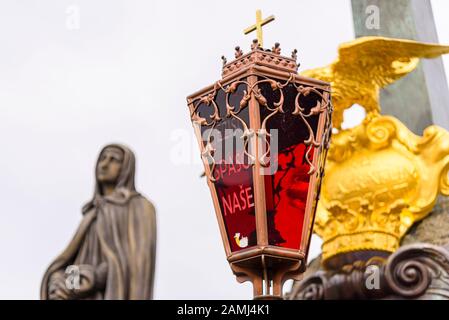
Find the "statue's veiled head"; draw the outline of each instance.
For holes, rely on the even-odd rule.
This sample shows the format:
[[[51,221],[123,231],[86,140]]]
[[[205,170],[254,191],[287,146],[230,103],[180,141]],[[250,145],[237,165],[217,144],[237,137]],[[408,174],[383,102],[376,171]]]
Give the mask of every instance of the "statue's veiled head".
[[[100,153],[95,170],[96,178],[96,192],[104,196],[106,188],[113,189],[125,189],[129,191],[135,191],[134,181],[135,167],[135,158],[133,152],[128,148],[122,145],[116,144],[111,144],[104,147]]]
[[[122,149],[114,146],[107,146],[101,153],[98,160],[96,168],[96,177],[97,181],[101,184],[111,184],[116,185],[118,178],[120,174],[123,163],[124,157],[124,153]]]

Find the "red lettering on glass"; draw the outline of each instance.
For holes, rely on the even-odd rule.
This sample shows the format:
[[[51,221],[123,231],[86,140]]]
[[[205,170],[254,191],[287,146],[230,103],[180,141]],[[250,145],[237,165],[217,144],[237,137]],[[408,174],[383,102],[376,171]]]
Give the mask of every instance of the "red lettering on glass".
[[[248,209],[254,207],[253,196],[252,191],[252,187],[248,187],[243,189],[242,185],[240,192],[233,192],[221,197],[223,205],[224,211],[224,215],[233,214],[240,212],[248,208]]]
[[[248,187],[245,189],[248,206],[248,208],[254,207],[254,202],[251,202],[251,200],[253,197],[253,195],[251,191],[251,187]]]
[[[232,214],[232,207],[230,195],[229,194],[227,195],[228,201],[226,201],[226,198],[222,196],[222,201],[224,208],[224,213],[226,217],[228,213],[229,210]]]

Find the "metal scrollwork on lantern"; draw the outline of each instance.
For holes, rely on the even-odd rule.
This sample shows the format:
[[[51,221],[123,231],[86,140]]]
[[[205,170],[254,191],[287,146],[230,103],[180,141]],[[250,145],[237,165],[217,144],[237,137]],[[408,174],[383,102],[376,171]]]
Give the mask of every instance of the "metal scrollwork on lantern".
[[[280,297],[284,281],[290,278],[298,278],[304,270],[324,165],[331,134],[331,121],[332,108],[329,83],[324,82],[297,75],[296,49],[292,58],[281,57],[279,43],[270,50],[262,49],[255,40],[250,53],[244,54],[238,46],[236,50],[236,60],[223,65],[222,79],[187,98],[192,122],[198,140],[206,175],[211,192],[227,258],[234,273],[241,282],[249,280],[254,283],[254,296],[270,295]]]

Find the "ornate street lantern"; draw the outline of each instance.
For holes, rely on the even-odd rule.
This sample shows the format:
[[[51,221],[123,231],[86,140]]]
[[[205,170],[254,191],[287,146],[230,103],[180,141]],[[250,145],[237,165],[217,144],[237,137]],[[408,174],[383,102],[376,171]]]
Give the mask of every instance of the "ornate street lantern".
[[[258,40],[254,40],[249,53],[245,54],[237,46],[234,61],[229,63],[223,58],[222,79],[187,98],[191,118],[198,141],[228,262],[239,282],[250,281],[254,284],[254,297],[281,297],[283,283],[288,279],[298,279],[305,269],[314,218],[331,130],[330,84],[297,75],[298,64],[295,49],[291,58],[281,56],[279,43],[270,50],[262,49]],[[264,24],[259,15],[255,30]]]

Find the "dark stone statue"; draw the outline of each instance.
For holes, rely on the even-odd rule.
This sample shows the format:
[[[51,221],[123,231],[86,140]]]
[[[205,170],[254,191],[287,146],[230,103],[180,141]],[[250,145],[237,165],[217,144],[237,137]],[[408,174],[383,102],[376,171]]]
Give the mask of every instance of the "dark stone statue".
[[[80,225],[73,238],[67,247],[48,268],[43,278],[41,289],[41,299],[152,299],[156,250],[156,227],[155,210],[152,204],[135,190],[134,182],[135,168],[135,158],[133,152],[124,146],[113,144],[105,147],[100,153],[96,167],[96,185],[93,199],[85,205],[82,211],[83,215]]]

